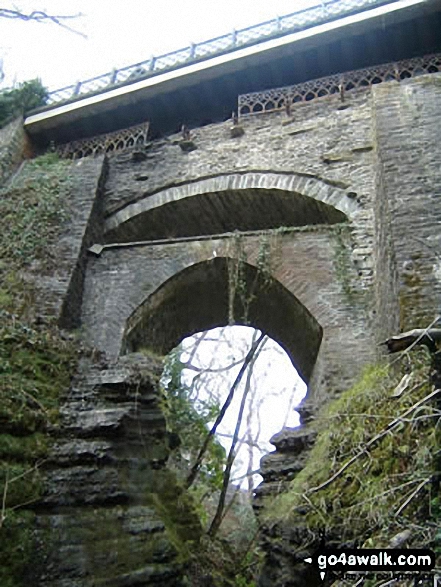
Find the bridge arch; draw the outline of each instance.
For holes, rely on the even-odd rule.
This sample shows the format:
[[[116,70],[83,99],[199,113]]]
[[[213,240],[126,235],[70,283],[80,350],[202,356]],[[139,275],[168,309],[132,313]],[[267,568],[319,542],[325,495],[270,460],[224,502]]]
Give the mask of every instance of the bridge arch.
[[[353,195],[335,182],[315,177],[309,174],[255,171],[225,174],[166,187],[155,192],[145,194],[136,201],[129,203],[108,217],[105,226],[105,242],[124,242],[219,234],[236,230],[245,231],[274,229],[283,226],[298,226],[341,223],[352,217],[360,208]]]
[[[155,290],[128,318],[123,347],[125,352],[131,352],[146,348],[162,354],[169,352],[186,337],[198,332],[229,324],[233,313],[233,324],[250,325],[263,331],[282,346],[289,356],[294,366],[305,382],[309,382],[318,353],[322,337],[322,327],[304,305],[276,279],[264,274],[247,262],[242,265],[242,276],[247,298],[237,295],[231,296],[229,276],[229,265],[235,261],[228,257],[218,257],[194,264],[176,274]]]

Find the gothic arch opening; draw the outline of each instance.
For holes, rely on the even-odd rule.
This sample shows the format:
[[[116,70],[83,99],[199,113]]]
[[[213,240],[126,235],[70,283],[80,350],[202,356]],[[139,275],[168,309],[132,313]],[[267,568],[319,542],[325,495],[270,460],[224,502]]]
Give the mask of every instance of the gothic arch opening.
[[[195,333],[230,324],[249,325],[266,333],[284,348],[302,379],[308,384],[315,363],[322,337],[322,327],[302,303],[279,282],[247,263],[242,263],[241,284],[237,291],[231,292],[231,265],[235,260],[227,257],[220,257],[201,262],[181,271],[167,281],[145,300],[128,320],[125,334],[124,347],[125,352],[134,352],[144,347],[161,354],[167,354],[185,338]]]

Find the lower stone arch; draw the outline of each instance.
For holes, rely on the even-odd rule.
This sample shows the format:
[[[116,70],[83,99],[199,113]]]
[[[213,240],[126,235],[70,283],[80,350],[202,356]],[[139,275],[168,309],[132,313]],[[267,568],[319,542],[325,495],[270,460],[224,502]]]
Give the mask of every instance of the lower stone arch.
[[[246,290],[251,297],[247,308],[240,296],[235,296],[234,305],[231,309],[229,285],[229,264],[235,261],[228,257],[219,257],[195,264],[181,271],[166,281],[137,308],[128,319],[124,337],[123,352],[132,352],[144,348],[163,354],[168,353],[186,337],[198,332],[230,324],[229,317],[233,308],[233,324],[250,325],[266,333],[284,348],[302,379],[308,384],[314,367],[322,338],[322,327],[304,305],[281,283],[247,263],[243,263],[243,279]]]

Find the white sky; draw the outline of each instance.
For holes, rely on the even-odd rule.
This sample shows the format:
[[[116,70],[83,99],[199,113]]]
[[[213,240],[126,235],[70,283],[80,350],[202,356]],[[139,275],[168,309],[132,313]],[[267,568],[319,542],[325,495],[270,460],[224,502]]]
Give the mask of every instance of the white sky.
[[[299,416],[295,409],[307,392],[306,384],[299,377],[286,352],[272,338],[267,340],[252,369],[251,391],[249,395],[241,427],[240,438],[245,434],[247,417],[250,409],[252,414],[251,427],[253,440],[258,444],[261,450],[253,450],[253,470],[258,468],[262,454],[273,451],[275,447],[269,443],[270,438],[285,427],[296,427],[299,423]],[[203,369],[225,367],[245,357],[252,345],[253,328],[242,326],[233,326],[226,328],[217,328],[209,331],[207,339],[199,343],[192,364]],[[209,397],[217,398],[219,405],[223,404],[241,367],[242,363],[218,374],[206,372],[200,382],[200,398],[205,400]],[[232,435],[237,421],[237,417],[244,387],[245,375],[223,420],[218,429],[218,439],[228,452],[232,440],[221,435]],[[247,473],[246,465],[249,458],[247,445],[242,445],[238,451],[232,477],[238,477]],[[188,385],[198,372],[183,370],[184,380]],[[194,339],[190,337],[183,341],[184,350],[193,348]],[[184,362],[189,360],[189,354],[184,354],[182,358]],[[255,482],[259,483],[262,479],[256,475]],[[246,479],[241,485],[246,485]],[[192,399],[197,399],[193,394]]]
[[[49,89],[55,89],[125,66],[149,59],[153,55],[158,55],[187,46],[192,42],[198,42],[273,18],[294,12],[306,6],[320,4],[318,0],[203,0],[2,0],[1,8],[17,8],[28,14],[33,10],[43,10],[51,15],[83,13],[83,17],[68,24],[87,35],[85,39],[53,24],[26,22],[0,18],[0,55],[3,59],[6,76],[2,86],[11,86],[14,81],[18,82],[39,77]]]

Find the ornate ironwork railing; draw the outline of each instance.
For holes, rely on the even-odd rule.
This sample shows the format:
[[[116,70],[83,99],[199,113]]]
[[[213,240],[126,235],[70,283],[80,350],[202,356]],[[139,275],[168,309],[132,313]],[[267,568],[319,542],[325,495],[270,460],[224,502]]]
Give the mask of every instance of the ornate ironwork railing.
[[[429,73],[441,72],[441,54],[434,54],[418,58],[414,58],[357,70],[329,76],[285,87],[239,95],[238,100],[238,110],[239,116],[249,115],[289,108],[296,103],[305,102],[335,94],[342,94],[355,89],[366,88],[385,81],[400,80]]]
[[[114,70],[105,74],[50,92],[48,101],[49,105],[77,99],[88,94],[101,92],[112,88],[117,85],[122,85],[143,79],[163,71],[182,67],[191,63],[203,60],[272,38],[287,34],[375,7],[395,2],[397,0],[317,0],[317,5],[249,27],[237,30],[204,42],[193,44],[187,47],[146,60],[130,66]]]
[[[70,142],[56,147],[56,151],[62,158],[77,159],[89,156],[94,156],[103,153],[109,154],[115,151],[137,146],[141,146],[146,144],[149,127],[149,123],[147,122],[142,124],[118,131],[100,135],[90,138]]]

